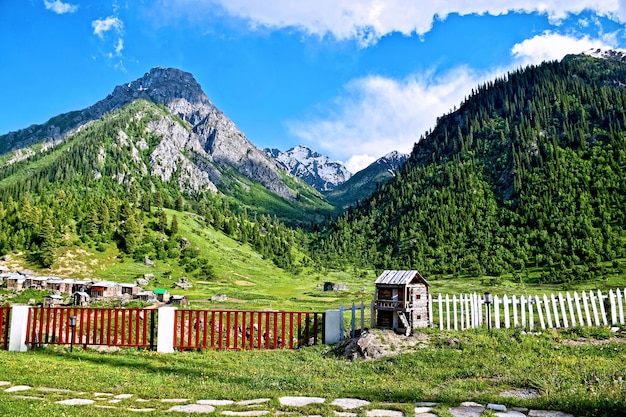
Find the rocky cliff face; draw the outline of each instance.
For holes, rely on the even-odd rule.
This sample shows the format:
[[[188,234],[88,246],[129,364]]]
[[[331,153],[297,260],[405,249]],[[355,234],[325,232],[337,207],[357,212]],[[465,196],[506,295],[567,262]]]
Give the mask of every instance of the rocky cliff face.
[[[276,160],[289,172],[293,175],[299,177],[319,191],[324,192],[331,191],[341,184],[348,180],[352,175],[343,164],[332,160],[328,157],[320,154],[303,145],[300,145],[285,152],[282,152],[276,149],[266,149],[265,152]]]
[[[150,125],[149,130],[163,139],[151,156],[151,172],[166,180],[176,171],[180,180],[192,188],[197,181],[190,177],[199,175],[215,183],[219,183],[222,169],[234,169],[250,179],[259,181],[271,191],[287,199],[295,199],[295,193],[284,184],[280,174],[281,169],[275,161],[252,144],[230,119],[212,104],[192,75],[177,69],[159,67],[151,70],[141,78],[127,84],[118,86],[104,99],[84,110],[67,113],[51,119],[43,125],[37,125],[0,137],[0,154],[41,142],[48,146],[52,146],[90,122],[98,119],[108,112],[122,108],[139,99],[144,99],[164,106],[173,115],[183,120],[183,124],[179,125],[173,120],[163,119]],[[208,186],[206,181],[200,182]]]

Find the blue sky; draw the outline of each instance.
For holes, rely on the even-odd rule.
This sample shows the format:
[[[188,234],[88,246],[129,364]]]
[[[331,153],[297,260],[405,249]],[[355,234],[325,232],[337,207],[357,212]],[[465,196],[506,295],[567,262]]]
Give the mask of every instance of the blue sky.
[[[43,122],[60,113],[82,109],[107,96],[115,86],[138,78],[155,66],[175,67],[193,73],[213,103],[235,122],[256,146],[286,150],[301,143],[344,163],[353,173],[394,149],[408,153],[421,134],[433,127],[437,117],[459,104],[475,85],[520,67],[596,48],[626,48],[626,5],[617,0],[605,1],[560,0],[541,3],[525,0],[449,0],[426,2],[419,0],[137,0],[102,1],[64,0],[1,0],[0,5],[0,89],[2,96],[0,135]]]

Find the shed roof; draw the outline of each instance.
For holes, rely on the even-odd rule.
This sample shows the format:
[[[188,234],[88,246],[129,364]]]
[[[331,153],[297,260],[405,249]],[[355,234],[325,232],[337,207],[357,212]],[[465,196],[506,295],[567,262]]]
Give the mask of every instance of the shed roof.
[[[166,289],[162,288],[155,288],[153,291],[153,293],[158,295],[162,295],[168,292]]]
[[[413,283],[417,280],[423,282],[428,286],[430,285],[421,275],[418,270],[385,270],[377,279],[375,282],[376,285],[380,284],[383,285],[405,285]]]

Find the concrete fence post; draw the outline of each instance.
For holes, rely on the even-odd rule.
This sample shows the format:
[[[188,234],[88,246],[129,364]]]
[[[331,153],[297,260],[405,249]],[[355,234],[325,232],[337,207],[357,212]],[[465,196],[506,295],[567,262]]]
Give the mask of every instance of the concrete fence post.
[[[18,305],[12,306],[10,331],[9,340],[9,352],[24,352],[28,350],[28,346],[26,343],[28,320],[29,310],[30,306]]]
[[[160,307],[158,311],[157,346],[157,352],[162,353],[172,353],[176,350],[174,348],[175,334],[175,314],[178,309],[171,307]]]
[[[325,314],[326,319],[324,329],[324,339],[325,343],[331,345],[336,343],[342,340],[342,330],[343,316],[340,310],[328,310]]]

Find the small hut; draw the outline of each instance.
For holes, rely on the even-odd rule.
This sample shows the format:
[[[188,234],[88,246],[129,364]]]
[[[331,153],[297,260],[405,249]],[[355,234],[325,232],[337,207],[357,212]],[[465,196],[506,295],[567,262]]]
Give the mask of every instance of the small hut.
[[[407,334],[413,329],[421,327],[428,327],[430,320],[428,306],[428,300],[429,284],[417,270],[386,270],[375,281],[375,293],[373,311],[374,319],[377,327],[396,329],[403,328]]]
[[[63,302],[63,297],[59,295],[49,295],[44,298],[44,301],[43,306],[46,307],[54,307],[62,304]]]
[[[157,301],[164,303],[168,303],[170,299],[170,292],[163,288],[156,288],[152,291],[156,296]]]
[[[187,305],[190,303],[189,302],[186,296],[182,295],[172,295],[169,301],[170,305]]]
[[[76,306],[88,306],[90,301],[90,297],[88,293],[83,288],[79,291],[77,291],[72,295],[73,299],[73,305]]]

